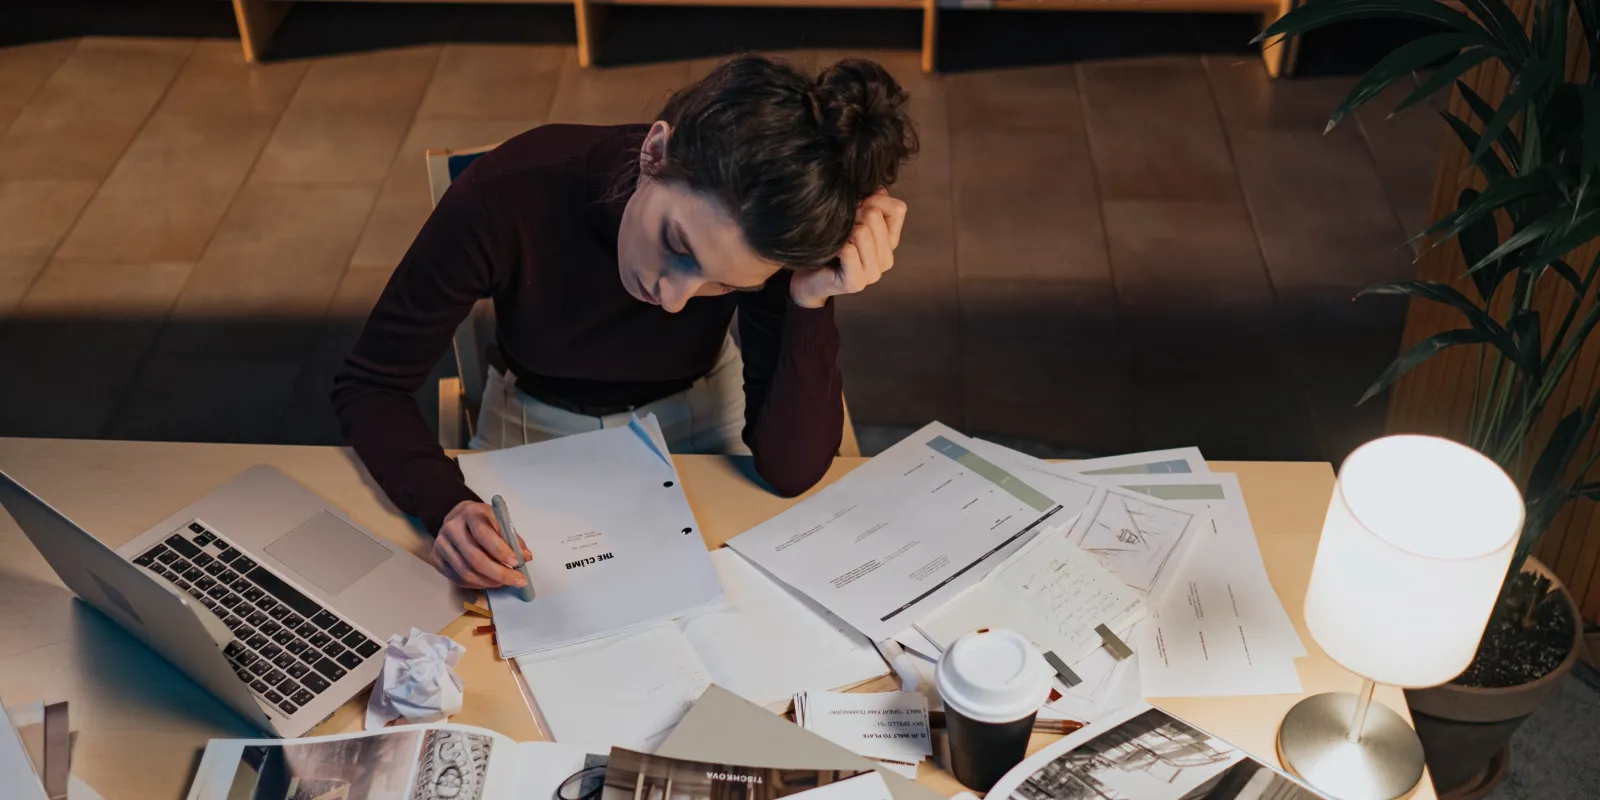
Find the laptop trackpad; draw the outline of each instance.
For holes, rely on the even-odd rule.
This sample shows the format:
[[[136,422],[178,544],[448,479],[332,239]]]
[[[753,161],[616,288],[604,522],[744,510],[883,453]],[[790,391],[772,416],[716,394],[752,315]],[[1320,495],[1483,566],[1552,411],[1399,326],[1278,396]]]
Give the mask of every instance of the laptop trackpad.
[[[326,511],[318,513],[266,547],[267,553],[331,596],[338,595],[392,556],[392,552],[361,531]]]

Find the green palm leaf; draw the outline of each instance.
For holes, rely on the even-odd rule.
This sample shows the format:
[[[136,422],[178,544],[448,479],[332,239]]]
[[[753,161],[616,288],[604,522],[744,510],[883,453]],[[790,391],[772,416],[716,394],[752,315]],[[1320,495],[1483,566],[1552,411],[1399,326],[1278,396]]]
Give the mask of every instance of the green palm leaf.
[[[1342,21],[1377,18],[1408,19],[1437,25],[1474,37],[1479,44],[1492,47],[1498,44],[1492,34],[1471,17],[1434,0],[1322,0],[1306,4],[1289,12],[1253,39],[1252,44],[1280,35],[1296,35]]]
[[[1497,113],[1495,108],[1488,103],[1467,84],[1459,79],[1456,83],[1457,90],[1479,121],[1487,125]],[[1516,134],[1507,126],[1496,136],[1479,138],[1499,142],[1509,163],[1510,171],[1520,172],[1521,168],[1519,158],[1522,148]],[[1480,147],[1487,151],[1480,141]],[[1480,152],[1477,148],[1474,153]]]
[[[1445,87],[1455,81],[1466,72],[1494,55],[1496,51],[1490,48],[1478,46],[1464,50],[1451,60],[1419,83],[1416,89],[1396,106],[1392,115],[1426,100]]]
[[[1479,134],[1467,123],[1459,117],[1447,111],[1440,110],[1440,114],[1452,131],[1465,146],[1469,153],[1476,152],[1480,138]],[[1481,157],[1473,160],[1488,179],[1493,180],[1503,178],[1510,174],[1508,169],[1498,154],[1492,149],[1487,149]]]
[[[1478,37],[1457,33],[1443,33],[1421,38],[1396,49],[1373,66],[1353,88],[1332,114],[1324,132],[1330,131],[1358,107],[1372,99],[1393,83],[1438,60],[1474,44]],[[1485,48],[1475,48],[1481,52]]]
[[[1429,337],[1408,350],[1391,363],[1356,403],[1361,405],[1385,390],[1398,379],[1437,353],[1449,347],[1468,344],[1484,344],[1490,341],[1487,333],[1473,328],[1446,331]]]
[[[1507,130],[1515,117],[1529,107],[1535,96],[1556,73],[1548,62],[1529,60],[1521,73],[1517,74],[1509,91],[1491,119],[1486,123],[1478,147],[1480,151],[1473,154],[1474,159],[1489,146],[1488,142]]]

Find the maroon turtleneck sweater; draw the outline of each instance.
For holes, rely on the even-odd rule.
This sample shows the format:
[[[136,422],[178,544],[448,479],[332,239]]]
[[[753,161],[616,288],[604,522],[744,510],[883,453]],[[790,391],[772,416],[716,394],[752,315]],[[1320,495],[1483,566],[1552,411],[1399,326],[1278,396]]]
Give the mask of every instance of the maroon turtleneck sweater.
[[[616,247],[621,218],[631,187],[616,191],[618,177],[636,157],[646,126],[601,127],[550,125],[518,135],[476,161],[450,186],[389,281],[335,384],[331,399],[346,438],[395,505],[436,532],[456,503],[480,499],[465,485],[460,470],[438,445],[414,397],[451,345],[453,334],[478,298],[494,299],[499,350],[520,385],[582,406],[639,405],[683,389],[712,368],[736,311],[743,355],[746,420],[743,437],[752,450],[757,471],[777,493],[790,496],[807,490],[824,475],[841,440],[842,380],[836,365],[838,338],[831,301],[821,309],[800,308],[789,299],[789,271],[780,271],[762,291],[693,299],[676,315],[630,297],[619,278]]]

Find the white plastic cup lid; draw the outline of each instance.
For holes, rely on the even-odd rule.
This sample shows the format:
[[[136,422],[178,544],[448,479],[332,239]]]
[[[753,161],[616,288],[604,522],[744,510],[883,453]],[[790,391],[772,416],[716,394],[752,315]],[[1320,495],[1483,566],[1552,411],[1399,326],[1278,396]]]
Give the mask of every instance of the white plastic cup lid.
[[[978,722],[1001,723],[1015,721],[1035,712],[1048,698],[1051,687],[1051,671],[1036,647],[1023,635],[1008,629],[990,629],[963,635],[944,652],[937,665],[935,679],[938,690],[945,703],[966,717]]]

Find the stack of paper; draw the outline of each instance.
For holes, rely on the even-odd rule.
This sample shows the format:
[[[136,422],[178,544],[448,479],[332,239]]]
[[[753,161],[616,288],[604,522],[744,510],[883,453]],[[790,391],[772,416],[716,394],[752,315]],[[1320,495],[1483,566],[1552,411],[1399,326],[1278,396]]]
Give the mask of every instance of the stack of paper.
[[[624,426],[488,453],[464,455],[458,460],[468,485],[483,498],[502,495],[533,557],[530,567],[536,599],[524,602],[514,588],[489,591],[500,650],[505,657],[524,655],[636,629],[712,607],[721,601],[722,593],[679,479],[653,415]]]
[[[824,690],[848,687],[887,674],[888,668],[871,643],[805,598],[774,581],[731,550],[720,549],[709,554],[726,595],[726,608],[609,639],[515,659],[553,736],[561,742],[653,749],[710,682],[715,682],[756,703],[773,707],[787,702],[796,690]]]
[[[910,778],[915,779],[918,765],[932,753],[928,705],[922,694],[907,692],[865,693],[823,692],[798,692],[793,699],[796,724]]]
[[[1062,526],[1078,512],[972,450],[972,440],[934,422],[780,515],[728,541],[729,546],[784,583],[802,592],[876,642],[893,637],[973,584],[1040,532]]]
[[[1148,617],[1127,640],[1137,654],[1140,694],[1150,697],[1298,693],[1302,690],[1294,660],[1307,654],[1267,575],[1237,476],[1211,472],[1194,448],[1067,463],[1050,463],[982,441],[977,449],[1044,487],[1052,485],[1042,472],[1064,480],[1089,481],[1101,485],[1069,535],[1135,588],[1148,587]],[[1159,544],[1171,541],[1182,520],[1177,513],[1190,515],[1174,551],[1162,558]]]

